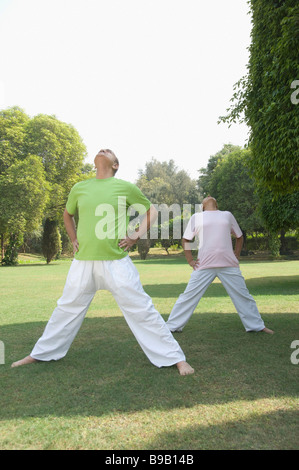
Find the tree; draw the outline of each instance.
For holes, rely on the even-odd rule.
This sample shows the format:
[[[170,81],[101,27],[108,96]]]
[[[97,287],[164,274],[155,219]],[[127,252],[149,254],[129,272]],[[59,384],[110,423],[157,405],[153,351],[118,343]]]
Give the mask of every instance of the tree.
[[[199,202],[199,195],[195,180],[192,179],[185,170],[178,170],[173,160],[160,162],[152,157],[151,161],[146,163],[144,171],[139,170],[139,177],[136,183],[143,193],[150,199],[152,203],[159,204],[165,204],[169,205],[174,204],[178,204],[182,206],[184,204],[195,204]]]
[[[138,253],[140,254],[140,258],[143,260],[145,260],[150,248],[151,242],[149,236],[149,234],[147,234],[147,238],[142,238],[138,240],[137,245]]]
[[[9,238],[16,241],[20,239],[19,234],[24,234],[36,229],[42,222],[43,217],[58,220],[63,228],[62,215],[69,191],[74,184],[80,180],[88,178],[93,175],[91,166],[84,166],[84,158],[86,154],[86,149],[79,134],[74,127],[58,120],[55,116],[39,115],[31,119],[20,107],[12,107],[0,112],[0,213],[0,231],[2,258],[4,257],[5,244]],[[16,243],[11,248],[11,252],[16,253]]]
[[[251,35],[250,56],[247,76],[243,77],[234,87],[235,92],[232,99],[233,105],[228,109],[229,115],[220,118],[221,121],[232,123],[243,118],[250,129],[250,140],[251,154],[250,165],[255,179],[260,187],[266,188],[276,194],[290,194],[299,190],[299,157],[298,146],[299,108],[291,99],[293,91],[291,87],[294,81],[298,76],[298,57],[299,41],[298,28],[299,6],[297,0],[249,0],[253,26]]]
[[[162,246],[166,251],[168,255],[169,253],[168,249],[173,245],[181,246],[181,236],[184,232],[183,222],[183,216],[180,216],[163,223],[159,224],[158,228],[159,238]],[[167,235],[165,238],[163,234],[164,229]],[[177,232],[181,233],[179,239]]]
[[[45,172],[41,160],[38,156],[31,155],[25,160],[17,161],[10,166],[5,172],[0,175],[0,227],[2,254],[2,259],[4,256],[4,238],[10,238],[10,251],[16,253],[15,247],[20,241],[20,235],[37,229],[41,223],[48,196],[48,185],[45,178]],[[11,255],[7,258],[11,261]],[[15,258],[12,264],[15,264]]]
[[[24,149],[24,140],[26,136],[26,126],[30,119],[22,109],[18,107],[13,107],[0,111],[0,174],[6,171],[10,165],[17,161],[25,158]]]
[[[81,171],[82,175],[86,175],[88,177],[94,177],[96,176],[96,172],[93,164],[89,163],[86,163],[82,166]]]
[[[50,220],[48,217],[45,222],[42,243],[42,250],[48,265],[54,257],[60,252],[61,248],[61,239],[59,231],[58,224],[56,220]]]
[[[236,146],[232,144],[225,144],[221,150],[214,155],[210,156],[206,168],[203,167],[199,170],[200,174],[198,181],[198,187],[204,198],[205,197],[210,194],[211,190],[210,187],[210,183],[212,175],[219,161],[223,159],[227,155],[231,152],[241,150],[241,146]]]
[[[161,162],[154,158],[153,158],[148,162],[146,162],[145,166],[145,170],[139,170],[139,178],[144,174],[149,182],[155,178],[161,178],[165,180],[168,180],[175,176],[176,172],[177,172],[177,168],[173,159],[170,159],[168,163],[165,161]]]
[[[273,254],[284,254],[286,251],[285,234],[288,230],[297,229],[299,225],[299,213],[298,209],[299,205],[299,191],[292,194],[287,194],[280,197],[273,193],[259,187],[259,193],[260,199],[258,208],[266,227],[269,232],[271,241],[274,246]],[[280,233],[280,239],[278,239],[278,233]]]
[[[199,204],[200,198],[200,194],[197,187],[197,182],[191,178],[185,170],[178,170],[173,160],[161,162],[153,158],[145,166],[145,171],[139,170],[139,177],[136,184],[150,201],[158,206],[157,233],[158,238],[168,254],[168,248],[175,243],[180,243],[183,231],[180,229],[180,237],[176,236],[177,227],[183,225],[181,218],[183,214],[184,205],[190,205],[190,216],[192,212],[192,206]]]
[[[208,163],[208,170],[204,170],[204,182],[199,182],[199,185],[204,186],[205,196],[209,194],[217,199],[218,205],[220,210],[227,210],[233,213],[237,220],[242,230],[244,238],[244,250],[246,250],[246,234],[263,230],[262,222],[257,209],[259,200],[255,190],[254,180],[250,177],[250,173],[248,167],[248,161],[250,158],[250,150],[237,147],[231,147],[230,152],[219,152],[216,165],[211,172]],[[215,156],[211,157],[213,164],[215,161]]]
[[[86,155],[86,148],[80,136],[75,128],[71,125],[58,120],[55,116],[51,116],[40,114],[31,119],[28,123],[26,129],[26,136],[24,142],[24,150],[27,154],[31,152],[41,157],[46,173],[46,178],[50,185],[51,194],[47,211],[47,215],[51,218],[57,218],[61,214],[71,188],[78,180],[82,174],[83,162]]]
[[[153,204],[160,204],[162,200],[166,204],[171,205],[173,198],[172,190],[170,182],[160,177],[153,177],[150,181],[143,173],[139,178],[136,184],[139,188]]]

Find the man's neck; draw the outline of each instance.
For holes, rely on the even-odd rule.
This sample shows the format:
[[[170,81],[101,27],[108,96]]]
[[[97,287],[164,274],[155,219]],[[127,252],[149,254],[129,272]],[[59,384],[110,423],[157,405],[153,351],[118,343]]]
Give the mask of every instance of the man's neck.
[[[98,170],[98,168],[96,174],[96,179],[105,179],[109,178],[114,177],[114,175],[111,171],[107,171],[107,172],[102,170]]]

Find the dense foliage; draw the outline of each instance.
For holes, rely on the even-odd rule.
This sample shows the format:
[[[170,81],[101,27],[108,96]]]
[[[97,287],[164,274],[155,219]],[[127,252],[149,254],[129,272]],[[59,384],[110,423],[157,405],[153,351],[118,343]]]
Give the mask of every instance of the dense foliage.
[[[54,116],[41,115],[31,118],[21,109],[17,107],[12,107],[0,112],[0,222],[1,256],[3,264],[17,264],[17,251],[25,236],[40,228],[41,224],[48,218],[62,224],[62,208],[65,204],[70,189],[75,182],[89,175],[83,167],[86,150],[81,138],[73,126],[60,121]]]
[[[299,5],[297,0],[249,0],[252,19],[252,28],[248,74],[235,85],[235,92],[232,99],[233,104],[227,116],[221,118],[222,121],[231,123],[243,118],[250,128],[250,138],[251,156],[250,165],[258,185],[268,189],[276,194],[283,194],[292,193],[299,190],[299,159],[298,144],[299,110],[297,97],[294,87],[298,87],[299,69],[298,61],[299,39]]]

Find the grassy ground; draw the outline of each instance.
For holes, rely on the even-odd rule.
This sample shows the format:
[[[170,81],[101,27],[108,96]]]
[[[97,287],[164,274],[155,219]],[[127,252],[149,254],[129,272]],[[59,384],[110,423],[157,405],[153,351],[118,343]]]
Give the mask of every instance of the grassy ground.
[[[15,369],[9,368],[12,362],[28,354],[41,333],[62,291],[70,264],[70,260],[60,260],[47,266],[38,259],[30,258],[25,262],[23,257],[24,264],[13,268],[0,268],[1,303],[0,340],[5,344],[5,364],[0,365],[1,395],[0,424],[0,449],[148,449],[152,450],[239,449],[298,449],[298,419],[299,415],[298,382],[299,365],[291,363],[291,343],[299,338],[299,282],[299,261],[241,262],[241,268],[249,289],[256,300],[266,325],[275,330],[275,336],[259,333],[245,333],[232,304],[220,283],[216,281],[209,288],[183,333],[175,334],[196,374],[180,378],[175,367],[158,369],[150,364],[135,340],[110,293],[103,291],[96,294],[82,327],[67,356],[59,362],[41,363]],[[156,307],[166,320],[179,294],[183,291],[191,272],[181,256],[161,256],[143,261],[133,258],[145,289],[152,298]]]

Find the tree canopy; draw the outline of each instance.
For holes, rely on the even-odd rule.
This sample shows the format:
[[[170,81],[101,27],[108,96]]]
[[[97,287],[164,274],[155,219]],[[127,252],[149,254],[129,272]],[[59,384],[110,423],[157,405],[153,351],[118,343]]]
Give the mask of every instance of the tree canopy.
[[[0,111],[0,174],[1,174],[12,165],[15,161],[24,159],[26,155],[24,151],[24,142],[26,135],[26,126],[30,119],[22,109],[17,107],[13,107]]]
[[[200,195],[197,187],[196,180],[193,180],[184,169],[179,170],[173,159],[161,162],[153,158],[148,162],[146,164],[144,170],[139,170],[139,177],[136,183],[141,190],[149,199],[153,204],[161,204],[163,203],[168,205],[177,204],[181,205],[186,204],[195,204],[200,202]]]
[[[222,150],[215,155],[210,157],[207,167],[200,170],[202,174],[199,178],[199,184],[205,196],[209,194],[217,199],[219,210],[227,210],[233,213],[241,227],[243,233],[259,231],[263,229],[262,222],[257,210],[259,200],[255,190],[255,185],[248,168],[248,162],[250,158],[250,150],[231,145],[226,145]]]
[[[89,167],[84,168],[84,158],[86,154],[86,149],[79,134],[73,126],[60,121],[54,116],[41,115],[31,118],[20,107],[12,107],[0,112],[0,233],[2,253],[3,258],[5,241],[19,239],[19,234],[29,233],[38,228],[46,218],[61,221],[63,209],[70,189],[77,181],[88,177],[91,171]]]
[[[235,92],[231,100],[233,104],[228,110],[229,114],[219,119],[230,123],[240,120],[244,120],[250,128],[250,137],[249,142],[251,150],[250,166],[258,185],[267,189],[276,194],[290,194],[299,190],[299,160],[298,143],[299,111],[298,102],[291,99],[293,92],[293,84],[299,74],[298,56],[299,44],[299,5],[297,0],[249,0],[252,21],[251,44],[249,49],[250,55],[247,75],[239,80],[234,88]]]

